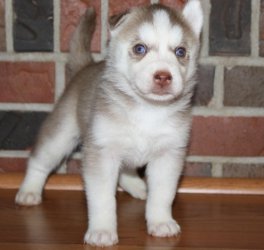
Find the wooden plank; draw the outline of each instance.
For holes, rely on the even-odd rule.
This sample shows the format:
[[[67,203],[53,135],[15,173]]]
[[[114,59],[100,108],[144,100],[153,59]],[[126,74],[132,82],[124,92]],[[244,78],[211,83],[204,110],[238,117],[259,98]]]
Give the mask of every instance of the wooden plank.
[[[51,176],[50,176],[46,184],[45,189],[48,190],[83,190],[83,186],[82,179],[80,175],[68,174],[55,174]],[[3,173],[5,174],[0,174],[0,189],[18,189],[23,180],[24,176],[24,174],[20,173]]]
[[[227,178],[184,178],[181,183],[179,187],[179,193],[190,193],[213,194],[235,194],[256,195],[264,195],[264,179],[249,179]]]
[[[25,243],[27,244],[21,243],[16,244],[12,243],[5,243],[1,244],[0,242],[0,249],[7,250],[27,250],[31,249],[42,250],[49,250],[53,249],[60,250],[92,250],[96,249],[96,248],[88,246],[89,245],[75,244],[31,244]],[[137,246],[114,246],[109,249],[114,250],[147,250],[145,249],[152,250],[164,250],[164,247],[147,247],[147,249],[144,245],[143,247]],[[195,248],[183,247],[178,247],[177,246],[177,250],[242,250],[244,249],[224,248],[199,248],[193,247]],[[166,247],[166,250],[175,250],[176,248],[174,247]]]
[[[168,250],[177,249],[182,250],[207,249],[263,249],[264,243],[264,201],[263,196],[251,195],[215,195],[193,194],[178,194],[172,209],[173,215],[181,227],[182,232],[178,237],[164,238],[157,238],[148,235],[145,218],[145,212],[146,202],[135,199],[124,193],[119,192],[116,198],[117,202],[117,209],[119,244],[109,249],[128,250]],[[85,195],[82,191],[61,191],[48,190],[44,192],[44,198],[41,205],[29,208],[22,207],[14,204],[16,190],[0,189],[0,250],[41,250],[56,249],[60,250],[97,249],[83,244],[83,238],[87,228],[87,211]]]
[[[181,193],[189,193],[212,194],[236,194],[259,195],[264,195],[264,179],[246,179],[224,178],[203,178],[185,177],[180,181],[178,192]],[[83,183],[82,179],[80,175],[67,174],[63,175],[55,174],[49,178],[45,187],[46,190],[83,190]],[[0,176],[0,189],[18,189],[23,179],[24,175],[21,173],[2,173]]]

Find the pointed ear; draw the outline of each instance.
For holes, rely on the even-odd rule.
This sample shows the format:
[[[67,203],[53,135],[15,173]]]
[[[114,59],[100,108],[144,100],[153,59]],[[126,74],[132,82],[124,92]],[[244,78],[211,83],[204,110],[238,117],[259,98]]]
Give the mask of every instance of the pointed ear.
[[[202,29],[203,23],[203,12],[201,4],[199,0],[188,0],[183,10],[183,15],[187,21],[197,37],[199,37]]]
[[[126,12],[112,16],[109,19],[109,23],[111,35],[115,34],[118,29],[126,19],[129,13],[129,11],[126,11]]]

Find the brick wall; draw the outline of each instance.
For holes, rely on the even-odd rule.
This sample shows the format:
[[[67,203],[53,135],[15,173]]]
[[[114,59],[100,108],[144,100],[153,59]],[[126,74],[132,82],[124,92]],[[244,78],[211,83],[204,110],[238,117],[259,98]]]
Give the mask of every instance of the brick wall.
[[[205,24],[202,38],[203,44],[201,51],[199,70],[199,84],[194,98],[193,127],[186,166],[185,175],[223,177],[264,177],[264,39],[264,0],[238,0],[234,1],[224,0],[202,0],[205,12]],[[97,29],[92,44],[92,49],[96,58],[101,59],[105,54],[105,46],[107,38],[107,22],[108,16],[120,12],[133,5],[145,4],[160,1],[142,0],[133,1],[107,0],[38,0],[32,1],[10,0],[0,0],[0,172],[17,171],[24,171],[26,166],[26,160],[39,126],[62,92],[65,82],[65,69],[69,40],[80,15],[84,12],[87,5],[95,6],[98,15],[97,22]],[[79,172],[79,154],[75,154],[70,162],[61,167],[60,172]],[[180,9],[185,0],[159,0],[163,3]]]

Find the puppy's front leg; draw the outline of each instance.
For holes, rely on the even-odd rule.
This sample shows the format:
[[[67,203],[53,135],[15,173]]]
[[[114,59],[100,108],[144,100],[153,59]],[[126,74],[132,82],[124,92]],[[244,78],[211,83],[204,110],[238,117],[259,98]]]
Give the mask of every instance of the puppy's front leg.
[[[116,207],[116,201],[115,196],[118,177],[118,172],[120,164],[118,157],[113,154],[110,150],[92,149],[85,152],[84,161],[84,176],[88,206],[89,223],[89,227],[84,239],[86,243],[96,246],[104,247],[113,245],[118,242],[117,230]]]
[[[154,236],[161,237],[168,237],[177,235],[180,232],[180,228],[176,221],[172,217],[172,204],[175,196],[178,180],[181,172],[183,161],[183,157],[179,156],[177,157],[172,153],[167,153],[149,163],[147,170],[148,190],[148,194],[146,210],[146,217],[148,229],[148,233]]]

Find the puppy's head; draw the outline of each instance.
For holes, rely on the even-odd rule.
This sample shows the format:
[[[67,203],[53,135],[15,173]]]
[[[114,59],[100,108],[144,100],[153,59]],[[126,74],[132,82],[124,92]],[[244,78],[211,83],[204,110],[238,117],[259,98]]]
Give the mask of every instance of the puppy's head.
[[[189,0],[184,8],[182,12],[170,9],[161,5],[152,5],[149,7],[142,7],[133,9],[129,12],[113,18],[110,23],[111,29],[110,52],[108,60],[108,65],[114,69],[126,81],[119,81],[116,83],[119,88],[131,95],[136,95],[148,100],[161,102],[176,99],[183,94],[186,89],[190,87],[192,77],[195,72],[196,60],[199,47],[199,39],[203,21],[202,9],[199,0]]]

